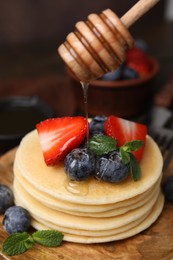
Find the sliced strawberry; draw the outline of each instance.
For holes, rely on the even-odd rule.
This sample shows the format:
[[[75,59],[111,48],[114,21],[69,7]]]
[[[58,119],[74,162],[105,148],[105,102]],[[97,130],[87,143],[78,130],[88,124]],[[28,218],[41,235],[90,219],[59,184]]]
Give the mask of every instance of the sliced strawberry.
[[[126,142],[136,140],[142,140],[144,141],[144,145],[139,149],[138,150],[133,152],[134,155],[138,161],[138,162],[141,160],[145,144],[146,138],[147,129],[145,125],[127,120],[113,116],[109,116],[105,122],[104,126],[104,130],[107,135],[117,140],[117,145],[120,146],[124,145]]]
[[[73,149],[79,146],[84,140],[86,136],[87,130],[87,125],[88,127],[87,120],[83,117],[78,116],[74,117],[65,117],[48,119],[41,122],[36,125],[36,128],[38,132],[40,142],[44,157],[45,163],[48,165],[54,165],[63,160],[67,154],[68,153]]]
[[[126,61],[126,65],[127,67],[132,69],[137,72],[140,76],[143,76],[148,75],[151,69],[150,63],[148,57],[143,51],[136,47],[132,48],[127,51]]]
[[[145,52],[140,49],[136,47],[134,47],[127,50],[126,58],[127,62],[132,61],[141,60],[139,59],[143,60],[147,60],[147,56]]]

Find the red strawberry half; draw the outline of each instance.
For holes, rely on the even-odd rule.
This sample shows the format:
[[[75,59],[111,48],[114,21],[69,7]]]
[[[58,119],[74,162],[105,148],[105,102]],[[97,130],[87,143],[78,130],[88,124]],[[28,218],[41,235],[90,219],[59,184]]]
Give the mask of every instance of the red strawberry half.
[[[147,129],[145,125],[127,120],[113,116],[109,116],[105,122],[104,126],[104,130],[107,135],[111,137],[116,139],[117,141],[118,146],[121,146],[125,144],[126,142],[131,141],[138,140],[142,140],[144,141],[144,145],[139,149],[138,150],[133,152],[134,155],[138,161],[138,163],[141,159],[143,152],[146,139],[146,137]]]
[[[54,165],[63,160],[67,154],[68,153],[73,149],[79,146],[84,140],[86,136],[88,123],[87,124],[87,120],[83,117],[77,116],[75,117],[65,117],[48,119],[41,122],[36,125],[36,128],[38,132],[40,142],[44,157],[45,163],[48,165]]]
[[[132,69],[137,72],[140,76],[143,76],[148,75],[151,69],[150,63],[148,57],[143,51],[138,48],[134,47],[134,48],[129,49],[127,53],[126,61],[126,65],[127,67]]]

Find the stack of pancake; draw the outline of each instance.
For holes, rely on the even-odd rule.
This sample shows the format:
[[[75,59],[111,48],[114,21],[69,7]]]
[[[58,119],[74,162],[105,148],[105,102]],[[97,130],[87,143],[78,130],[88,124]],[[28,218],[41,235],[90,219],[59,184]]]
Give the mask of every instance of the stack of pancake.
[[[78,183],[70,181],[64,171],[63,162],[53,167],[46,166],[38,139],[38,135],[36,129],[25,136],[21,142],[16,153],[14,164],[14,182],[13,186],[16,205],[22,206],[28,210],[32,217],[32,226],[38,229],[54,229],[60,231],[64,234],[64,240],[73,242],[88,243],[106,242],[110,241],[123,239],[137,234],[147,228],[156,221],[163,208],[164,200],[163,196],[160,190],[160,184],[162,176],[162,166],[163,162],[161,154],[155,142],[148,135],[146,142],[143,157],[140,163],[142,173],[141,180],[134,182],[130,176],[124,181],[118,184],[114,184],[101,181],[95,179],[91,176],[88,180]]]

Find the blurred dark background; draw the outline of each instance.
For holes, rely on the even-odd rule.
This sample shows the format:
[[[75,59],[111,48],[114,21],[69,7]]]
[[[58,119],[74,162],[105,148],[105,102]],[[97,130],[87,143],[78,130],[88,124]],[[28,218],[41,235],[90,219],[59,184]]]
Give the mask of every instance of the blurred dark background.
[[[64,71],[63,63],[57,53],[57,47],[62,43],[69,32],[74,30],[75,23],[80,20],[86,20],[87,15],[93,12],[98,13],[107,8],[111,8],[114,11],[121,17],[128,9],[134,5],[137,1],[133,0],[101,0],[97,1],[87,0],[60,1],[54,0],[10,0],[6,1],[0,1],[0,97],[12,95],[38,95],[51,105],[55,111],[57,115],[72,115],[75,111],[75,105],[72,91],[69,86],[67,77]],[[156,88],[160,89],[169,76],[173,69],[173,21],[166,19],[167,0],[161,0],[158,4],[130,28],[130,32],[133,34],[134,38],[140,38],[147,42],[149,47],[148,51],[160,61],[160,71]]]
[[[0,43],[6,45],[30,43],[41,41],[50,40],[50,38],[55,38],[57,45],[63,41],[68,32],[73,31],[75,23],[80,20],[85,20],[88,14],[94,12],[100,12],[106,8],[110,8],[114,11],[121,17],[133,5],[138,1],[132,0],[123,0],[119,1],[103,0],[97,1],[87,0],[75,0],[71,1],[67,0],[60,1],[54,0],[45,1],[47,0],[9,0],[7,1],[1,1],[0,6],[1,13],[0,18]],[[157,23],[163,20],[165,5],[165,1],[160,1],[160,3],[147,14],[141,18],[139,22],[135,24],[135,28],[145,24],[146,26],[152,23]]]

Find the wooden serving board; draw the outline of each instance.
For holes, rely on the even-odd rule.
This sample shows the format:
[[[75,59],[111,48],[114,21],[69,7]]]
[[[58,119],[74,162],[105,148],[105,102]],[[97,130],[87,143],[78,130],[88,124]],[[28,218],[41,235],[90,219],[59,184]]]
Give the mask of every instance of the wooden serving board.
[[[39,259],[50,260],[62,259],[65,260],[89,260],[87,259],[96,260],[165,260],[173,260],[173,204],[165,203],[164,209],[158,220],[148,229],[135,236],[125,240],[106,243],[101,244],[81,244],[66,242],[64,241],[60,247],[52,248],[47,248],[40,245],[35,245],[33,249],[30,249],[26,252],[20,255],[9,257],[5,255],[0,251],[0,255],[0,259],[35,260],[41,260]],[[12,187],[13,175],[13,163],[15,152],[15,148],[4,155],[0,157],[0,183],[6,184]],[[3,229],[0,223],[0,250],[3,242],[7,237],[6,233]],[[170,175],[173,171],[173,161],[164,175],[165,176]],[[3,216],[0,216],[0,219],[2,223]]]

